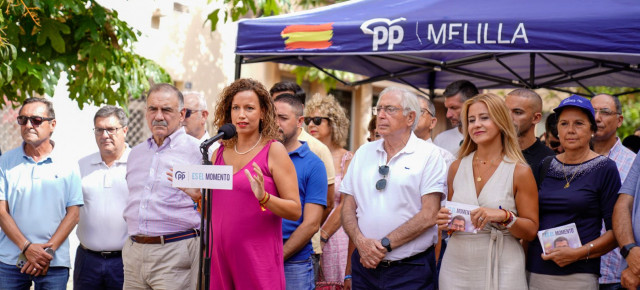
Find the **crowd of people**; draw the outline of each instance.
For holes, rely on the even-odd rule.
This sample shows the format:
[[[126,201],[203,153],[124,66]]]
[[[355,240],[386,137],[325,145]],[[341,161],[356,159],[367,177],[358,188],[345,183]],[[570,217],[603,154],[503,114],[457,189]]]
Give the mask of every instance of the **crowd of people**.
[[[621,102],[614,96],[600,94],[588,99],[575,94],[563,100],[546,120],[543,138],[536,137],[535,126],[542,121],[542,98],[532,90],[516,89],[503,96],[481,92],[467,80],[454,81],[443,93],[447,119],[453,128],[433,137],[432,132],[438,121],[434,101],[403,88],[389,87],[381,92],[368,127],[369,140],[354,152],[346,150],[350,120],[334,96],[311,95],[310,99],[296,83],[280,82],[269,89],[253,79],[238,79],[224,89],[212,114],[215,128],[231,122],[236,128],[235,136],[213,144],[207,152],[212,164],[231,166],[233,190],[211,190],[210,226],[201,231],[200,203],[204,202],[200,188],[173,188],[173,166],[177,164],[201,164],[200,144],[210,138],[206,125],[209,114],[205,96],[196,92],[182,92],[170,84],[154,84],[146,95],[146,122],[152,136],[131,148],[125,141],[130,123],[123,108],[103,105],[93,119],[97,151],[73,163],[61,156],[52,137],[57,124],[52,103],[44,98],[28,98],[23,102],[17,118],[23,143],[0,156],[0,289],[28,289],[34,282],[36,289],[65,289],[71,274],[75,289],[196,289],[199,283],[200,239],[205,234],[211,259],[206,269],[210,289],[576,289],[617,289],[640,287],[640,213],[636,193],[640,192],[640,161],[616,134],[623,122]],[[72,265],[68,236],[76,225],[79,245]],[[451,211],[450,202],[472,207],[464,216]],[[548,231],[561,235],[551,242],[541,240]],[[576,239],[555,228],[569,226]]]

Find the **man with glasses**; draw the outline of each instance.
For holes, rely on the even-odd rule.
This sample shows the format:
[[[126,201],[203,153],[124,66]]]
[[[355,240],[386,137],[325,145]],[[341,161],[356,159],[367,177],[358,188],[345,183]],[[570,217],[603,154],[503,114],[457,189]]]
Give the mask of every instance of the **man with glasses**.
[[[183,122],[183,125],[187,134],[197,139],[201,143],[211,138],[206,129],[206,124],[209,113],[207,107],[206,99],[202,93],[196,92],[184,92],[185,118]],[[209,147],[208,154],[209,159],[211,159],[213,153],[220,145],[217,141]]]
[[[60,152],[51,138],[56,126],[55,114],[51,102],[42,98],[29,98],[24,101],[17,118],[23,141],[22,145],[0,156],[0,234],[0,289],[27,289],[35,282],[35,289],[65,289],[69,276],[70,260],[68,236],[78,221],[79,207],[83,205],[80,176],[75,162],[69,162]]]
[[[85,204],[80,211],[80,218],[76,232],[80,243],[76,252],[75,265],[73,277],[74,289],[122,289],[124,280],[122,257],[122,249],[127,237],[127,225],[121,217],[127,202],[128,190],[125,177],[128,157],[130,149],[125,142],[126,134],[128,130],[128,119],[123,109],[115,106],[108,105],[99,109],[94,116],[94,134],[99,151],[82,158],[78,162],[82,179],[82,188]]]
[[[436,113],[436,109],[433,103],[426,97],[418,94],[418,98],[420,101],[420,116],[417,125],[413,133],[419,138],[433,144],[431,137],[431,133],[432,129],[436,126],[437,122]],[[439,152],[445,161],[447,168],[456,160],[455,156],[448,151],[443,148],[436,146]]]
[[[514,123],[518,139],[519,146],[523,154],[533,173],[537,176],[539,172],[539,167],[543,159],[548,156],[554,155],[554,152],[537,138],[535,134],[535,130],[536,124],[540,122],[542,118],[542,99],[537,93],[531,90],[520,88],[512,91],[507,94],[505,101],[506,105],[510,111],[511,116]]]
[[[365,144],[358,149],[342,182],[340,191],[345,194],[342,216],[343,227],[357,248],[351,257],[353,289],[435,289],[437,280],[434,247],[438,240],[438,232],[435,224],[440,202],[447,196],[443,193],[446,180],[446,165],[435,146],[418,138],[413,132],[418,122],[420,104],[416,95],[404,89],[391,87],[382,91],[375,112],[377,116],[377,129],[383,139]]]
[[[462,124],[460,119],[463,103],[467,100],[478,94],[478,90],[474,84],[467,80],[459,80],[448,85],[443,93],[443,97],[445,98],[444,104],[447,110],[446,116],[449,120],[453,128],[445,131],[438,134],[434,140],[435,144],[449,151],[456,156],[464,137],[462,134]]]
[[[594,151],[615,161],[620,175],[621,182],[624,182],[635,158],[635,154],[630,150],[623,146],[616,133],[618,128],[622,126],[623,119],[622,112],[622,107],[618,98],[607,94],[599,94],[591,98],[591,103],[594,108],[597,130],[592,138]],[[618,248],[601,257],[601,265],[600,270],[601,276],[599,279],[600,289],[621,289],[620,280],[622,272],[626,266]],[[604,233],[604,224],[603,229],[602,233]]]
[[[184,100],[180,91],[172,85],[163,83],[152,86],[148,93],[146,103],[146,122],[153,136],[132,149],[128,157],[126,178],[129,191],[129,196],[123,215],[127,224],[129,237],[123,245],[124,289],[195,289],[197,284],[199,256],[200,216],[194,204],[202,198],[199,192],[190,195],[179,189],[172,187],[167,175],[175,164],[201,164],[201,157],[198,140],[186,134],[181,124],[185,117]]]

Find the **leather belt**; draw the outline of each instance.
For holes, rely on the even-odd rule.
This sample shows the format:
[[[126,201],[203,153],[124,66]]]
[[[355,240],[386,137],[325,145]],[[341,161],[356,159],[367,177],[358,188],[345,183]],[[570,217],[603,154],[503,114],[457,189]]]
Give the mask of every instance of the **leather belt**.
[[[109,258],[120,257],[122,256],[122,252],[120,251],[95,251],[91,250],[84,246],[85,245],[80,244],[80,247],[87,252],[92,254],[101,256],[104,258]]]
[[[402,264],[415,264],[414,260],[421,257],[425,255],[430,251],[434,249],[433,245],[424,251],[415,255],[399,260],[392,261],[390,260],[385,260],[381,261],[378,265],[378,267],[389,267],[396,266]]]
[[[186,239],[193,238],[200,235],[200,229],[191,229],[186,231],[173,234],[166,235],[160,236],[144,236],[142,235],[130,236],[130,239],[134,242],[142,244],[161,244],[174,242]]]

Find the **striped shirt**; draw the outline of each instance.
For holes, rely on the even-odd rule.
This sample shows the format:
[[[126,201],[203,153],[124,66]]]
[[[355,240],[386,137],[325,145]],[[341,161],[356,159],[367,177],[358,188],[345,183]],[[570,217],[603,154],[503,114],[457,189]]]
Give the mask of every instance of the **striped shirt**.
[[[601,257],[601,264],[600,268],[601,276],[599,279],[599,284],[605,284],[620,283],[621,272],[623,271],[626,266],[621,255],[618,246],[614,250]],[[636,156],[633,152],[622,145],[619,138],[611,149],[608,155],[609,158],[615,162],[619,172],[622,184],[623,183],[631,167]],[[604,224],[601,233],[605,234]]]

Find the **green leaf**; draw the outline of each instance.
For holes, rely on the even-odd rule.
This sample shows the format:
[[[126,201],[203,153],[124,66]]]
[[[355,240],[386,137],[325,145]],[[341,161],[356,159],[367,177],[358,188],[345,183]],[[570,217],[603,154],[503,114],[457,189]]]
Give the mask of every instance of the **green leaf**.
[[[37,37],[37,44],[40,46],[44,45],[47,39],[49,39],[51,43],[52,48],[59,53],[65,53],[65,44],[64,40],[61,35],[61,33],[66,34],[70,34],[70,28],[66,24],[59,22],[55,20],[45,18],[41,20],[42,24],[41,29]]]
[[[13,75],[13,71],[10,65],[6,63],[4,65],[6,69],[6,78],[7,82],[11,81]]]
[[[219,20],[218,12],[219,14],[220,9],[217,9],[212,12],[213,13],[208,14],[207,19],[207,20],[211,22],[211,31],[215,31]],[[205,23],[206,25],[206,20]]]

